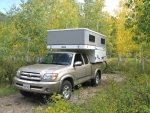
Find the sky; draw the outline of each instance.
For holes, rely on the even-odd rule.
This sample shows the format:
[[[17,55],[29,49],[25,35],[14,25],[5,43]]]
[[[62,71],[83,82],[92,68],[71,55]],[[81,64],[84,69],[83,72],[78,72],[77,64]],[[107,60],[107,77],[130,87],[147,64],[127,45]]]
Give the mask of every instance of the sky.
[[[20,5],[18,4],[22,2],[19,0],[0,0],[0,11],[4,13],[5,13],[10,9],[12,5]],[[115,15],[113,10],[116,9],[117,9],[119,0],[105,0],[105,5],[104,10],[109,12],[111,15]],[[78,1],[83,3],[84,0],[78,0]],[[27,0],[23,0],[25,1]]]
[[[115,15],[114,10],[117,10],[119,6],[119,0],[105,0],[105,5],[104,10],[109,12],[111,15]]]
[[[6,13],[6,12],[10,10],[8,9],[10,9],[12,5],[20,5],[18,4],[22,2],[19,0],[0,0],[0,10],[2,13]]]
[[[119,5],[119,0],[105,0],[105,6],[103,10],[108,12],[113,16],[115,16],[114,10],[117,10]],[[85,1],[83,0],[78,0],[78,1],[83,3]]]

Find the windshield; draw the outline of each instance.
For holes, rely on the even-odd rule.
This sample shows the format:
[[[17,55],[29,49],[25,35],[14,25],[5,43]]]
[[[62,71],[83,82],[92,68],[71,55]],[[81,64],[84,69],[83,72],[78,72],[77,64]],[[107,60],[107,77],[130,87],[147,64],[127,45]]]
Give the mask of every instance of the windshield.
[[[42,59],[40,63],[43,64],[52,64],[65,65],[70,65],[72,60],[72,54],[70,53],[50,53],[48,54]]]

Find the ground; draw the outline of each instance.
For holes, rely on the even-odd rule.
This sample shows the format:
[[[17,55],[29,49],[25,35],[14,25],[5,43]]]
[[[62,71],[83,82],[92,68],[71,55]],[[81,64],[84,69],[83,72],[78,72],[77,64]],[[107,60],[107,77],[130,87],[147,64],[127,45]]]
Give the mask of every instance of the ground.
[[[41,106],[44,108],[46,104],[45,105],[45,101],[41,96],[35,95],[31,97],[25,97],[18,93],[17,94],[4,97],[1,97],[0,100],[0,113],[32,113],[32,111],[40,105]],[[96,93],[106,86],[108,85],[108,78],[111,77],[117,82],[119,82],[123,80],[123,78],[117,74],[103,74],[102,77],[101,82],[99,86],[95,87],[90,86],[90,82],[88,82],[85,84],[83,84],[82,88],[78,89],[75,90],[72,97],[69,101],[74,102],[72,103],[78,104],[82,103],[93,96],[97,94]]]

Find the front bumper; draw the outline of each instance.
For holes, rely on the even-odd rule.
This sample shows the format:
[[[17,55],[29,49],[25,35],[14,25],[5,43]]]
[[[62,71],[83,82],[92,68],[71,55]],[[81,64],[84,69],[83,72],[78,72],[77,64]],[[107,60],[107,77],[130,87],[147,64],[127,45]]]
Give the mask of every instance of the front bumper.
[[[31,92],[38,93],[48,94],[57,93],[60,91],[60,81],[56,82],[45,82],[33,81],[23,80],[19,78],[15,77],[14,80],[14,85],[20,90]]]

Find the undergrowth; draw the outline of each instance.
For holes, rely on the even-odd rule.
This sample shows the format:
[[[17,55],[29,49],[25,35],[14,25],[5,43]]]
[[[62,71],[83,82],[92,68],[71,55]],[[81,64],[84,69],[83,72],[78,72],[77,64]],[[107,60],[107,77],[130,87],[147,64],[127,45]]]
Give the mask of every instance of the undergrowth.
[[[122,62],[118,63],[118,59],[116,58],[110,58],[112,59],[108,59],[107,62],[107,69],[103,72],[106,73],[123,73],[121,72],[126,73],[134,73],[136,72],[138,74],[142,73],[150,74],[150,67],[149,69],[150,65],[150,60],[145,60],[144,71],[143,73],[142,71],[142,66],[138,61],[137,62],[135,58],[124,58],[124,60]]]
[[[104,89],[97,94],[98,95],[94,97],[84,104],[82,106],[86,111],[87,109],[86,113],[150,113],[150,107],[149,109],[150,101],[150,79],[149,75],[145,74],[140,76],[135,74],[130,74],[132,75],[127,74],[129,75],[126,75],[126,79],[121,83],[116,83],[115,81],[111,80],[109,81],[109,85]]]

